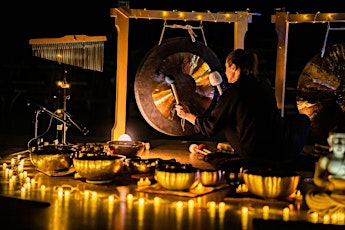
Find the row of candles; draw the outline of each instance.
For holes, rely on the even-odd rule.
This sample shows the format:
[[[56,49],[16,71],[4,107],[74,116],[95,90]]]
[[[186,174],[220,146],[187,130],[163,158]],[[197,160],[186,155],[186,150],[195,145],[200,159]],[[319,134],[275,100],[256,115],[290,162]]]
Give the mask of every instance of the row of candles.
[[[34,189],[41,191],[42,197],[43,199],[46,191],[46,186],[42,185],[38,186],[34,178],[30,178],[24,170],[24,160],[19,155],[18,158],[12,158],[10,166],[5,163],[2,164],[3,175],[9,182],[9,190],[14,189],[18,178],[21,185],[20,190],[21,198],[27,197],[28,193]],[[87,190],[83,191],[79,191],[79,189],[68,185],[62,186],[55,186],[53,190],[57,193],[58,199],[69,199],[74,192],[77,191],[86,199],[96,200],[99,199],[97,192]],[[322,217],[318,212],[312,212],[307,215],[310,222],[317,223],[321,222],[325,224],[345,224],[345,213],[339,213],[327,214]],[[117,201],[126,201],[132,205],[135,201],[139,205],[146,203],[153,203],[153,205],[158,205],[162,203],[162,198],[154,197],[152,202],[151,200],[144,198],[137,198],[132,194],[127,194],[124,200],[116,195],[109,195],[107,198],[110,203]],[[224,202],[217,203],[213,201],[209,201],[206,205],[209,210],[214,210],[218,209],[219,212],[225,212],[227,209],[227,204]],[[186,206],[189,208],[202,207],[195,204],[195,201],[192,199],[187,202],[179,201],[172,204],[180,209]],[[284,207],[281,213],[283,221],[289,221],[293,206],[289,205],[289,207]],[[264,205],[261,211],[263,219],[269,219],[270,209],[271,209],[268,205]],[[242,221],[248,220],[249,207],[245,206],[242,206],[241,211]],[[138,187],[151,185],[151,181],[147,178],[141,178],[137,184]],[[293,195],[296,200],[300,202],[304,199],[299,190]],[[247,188],[240,184],[236,191],[239,192],[248,192]]]

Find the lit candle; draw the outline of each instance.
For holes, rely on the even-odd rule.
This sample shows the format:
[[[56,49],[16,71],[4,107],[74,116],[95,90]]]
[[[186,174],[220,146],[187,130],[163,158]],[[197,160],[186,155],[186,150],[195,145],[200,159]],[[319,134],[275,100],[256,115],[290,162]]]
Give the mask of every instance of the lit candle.
[[[109,195],[108,198],[109,203],[115,202],[114,201],[114,195]]]
[[[265,206],[264,205],[262,209],[263,213],[263,219],[266,220],[269,218],[269,207],[270,206],[266,205]]]
[[[15,165],[16,160],[17,159],[13,158],[11,160],[11,167],[13,168]]]
[[[23,165],[18,165],[17,169],[18,173],[24,172],[23,171]]]
[[[127,201],[132,202],[133,200],[133,195],[132,194],[128,194],[126,197]]]
[[[318,223],[318,212],[312,212],[310,215],[310,219],[312,223]]]
[[[290,209],[287,207],[286,206],[283,210],[283,219],[284,221],[288,221],[289,219],[289,215]]]
[[[3,163],[3,169],[4,171],[7,167],[7,164],[5,163]]]
[[[331,223],[333,224],[337,224],[338,220],[338,214],[337,213],[333,213],[331,216]]]
[[[188,207],[190,208],[194,208],[195,203],[194,200],[190,199],[189,201],[188,199]]]
[[[160,198],[158,197],[154,197],[153,201],[155,206],[161,205],[160,204]]]
[[[323,224],[330,224],[330,219],[331,219],[329,215],[327,213],[325,216],[324,214],[323,220]]]
[[[338,214],[338,224],[340,225],[344,225],[345,221],[344,213],[340,212]]]
[[[248,213],[248,207],[244,206],[243,206],[241,210],[242,210],[242,215],[247,215]]]

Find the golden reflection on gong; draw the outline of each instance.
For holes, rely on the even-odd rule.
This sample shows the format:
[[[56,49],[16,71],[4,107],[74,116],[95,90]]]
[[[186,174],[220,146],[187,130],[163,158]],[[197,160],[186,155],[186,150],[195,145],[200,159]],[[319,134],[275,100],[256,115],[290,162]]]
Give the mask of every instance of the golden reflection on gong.
[[[197,55],[186,52],[182,53],[176,53],[167,57],[166,59],[162,61],[164,64],[157,71],[153,79],[155,87],[152,90],[152,96],[154,104],[156,107],[165,118],[170,118],[176,102],[175,97],[169,83],[165,81],[165,76],[169,74],[176,78],[174,83],[176,87],[178,96],[183,101],[196,101],[205,107],[209,106],[214,95],[214,91],[209,81],[209,74],[211,71],[210,66],[202,59]]]

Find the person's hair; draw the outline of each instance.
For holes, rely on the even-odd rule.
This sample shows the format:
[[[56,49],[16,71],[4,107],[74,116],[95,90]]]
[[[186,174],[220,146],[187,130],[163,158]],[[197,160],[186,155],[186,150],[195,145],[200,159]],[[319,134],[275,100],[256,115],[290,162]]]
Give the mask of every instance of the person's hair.
[[[229,53],[226,59],[227,64],[231,67],[231,64],[235,64],[237,68],[241,68],[241,74],[248,75],[252,75],[257,76],[258,72],[258,59],[256,53],[253,52],[249,50],[240,49],[236,49]]]

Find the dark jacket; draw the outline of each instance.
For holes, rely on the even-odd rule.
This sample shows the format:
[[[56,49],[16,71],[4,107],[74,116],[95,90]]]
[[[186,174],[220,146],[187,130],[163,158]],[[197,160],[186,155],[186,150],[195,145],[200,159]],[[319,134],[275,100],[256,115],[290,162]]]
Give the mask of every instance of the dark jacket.
[[[225,90],[209,116],[197,116],[195,124],[195,132],[208,136],[212,136],[223,131],[227,140],[241,158],[246,158],[268,160],[285,160],[291,157],[287,145],[291,144],[288,140],[290,135],[285,123],[278,109],[275,96],[271,86],[267,81],[259,79],[253,76],[242,77],[235,83],[229,84]]]

